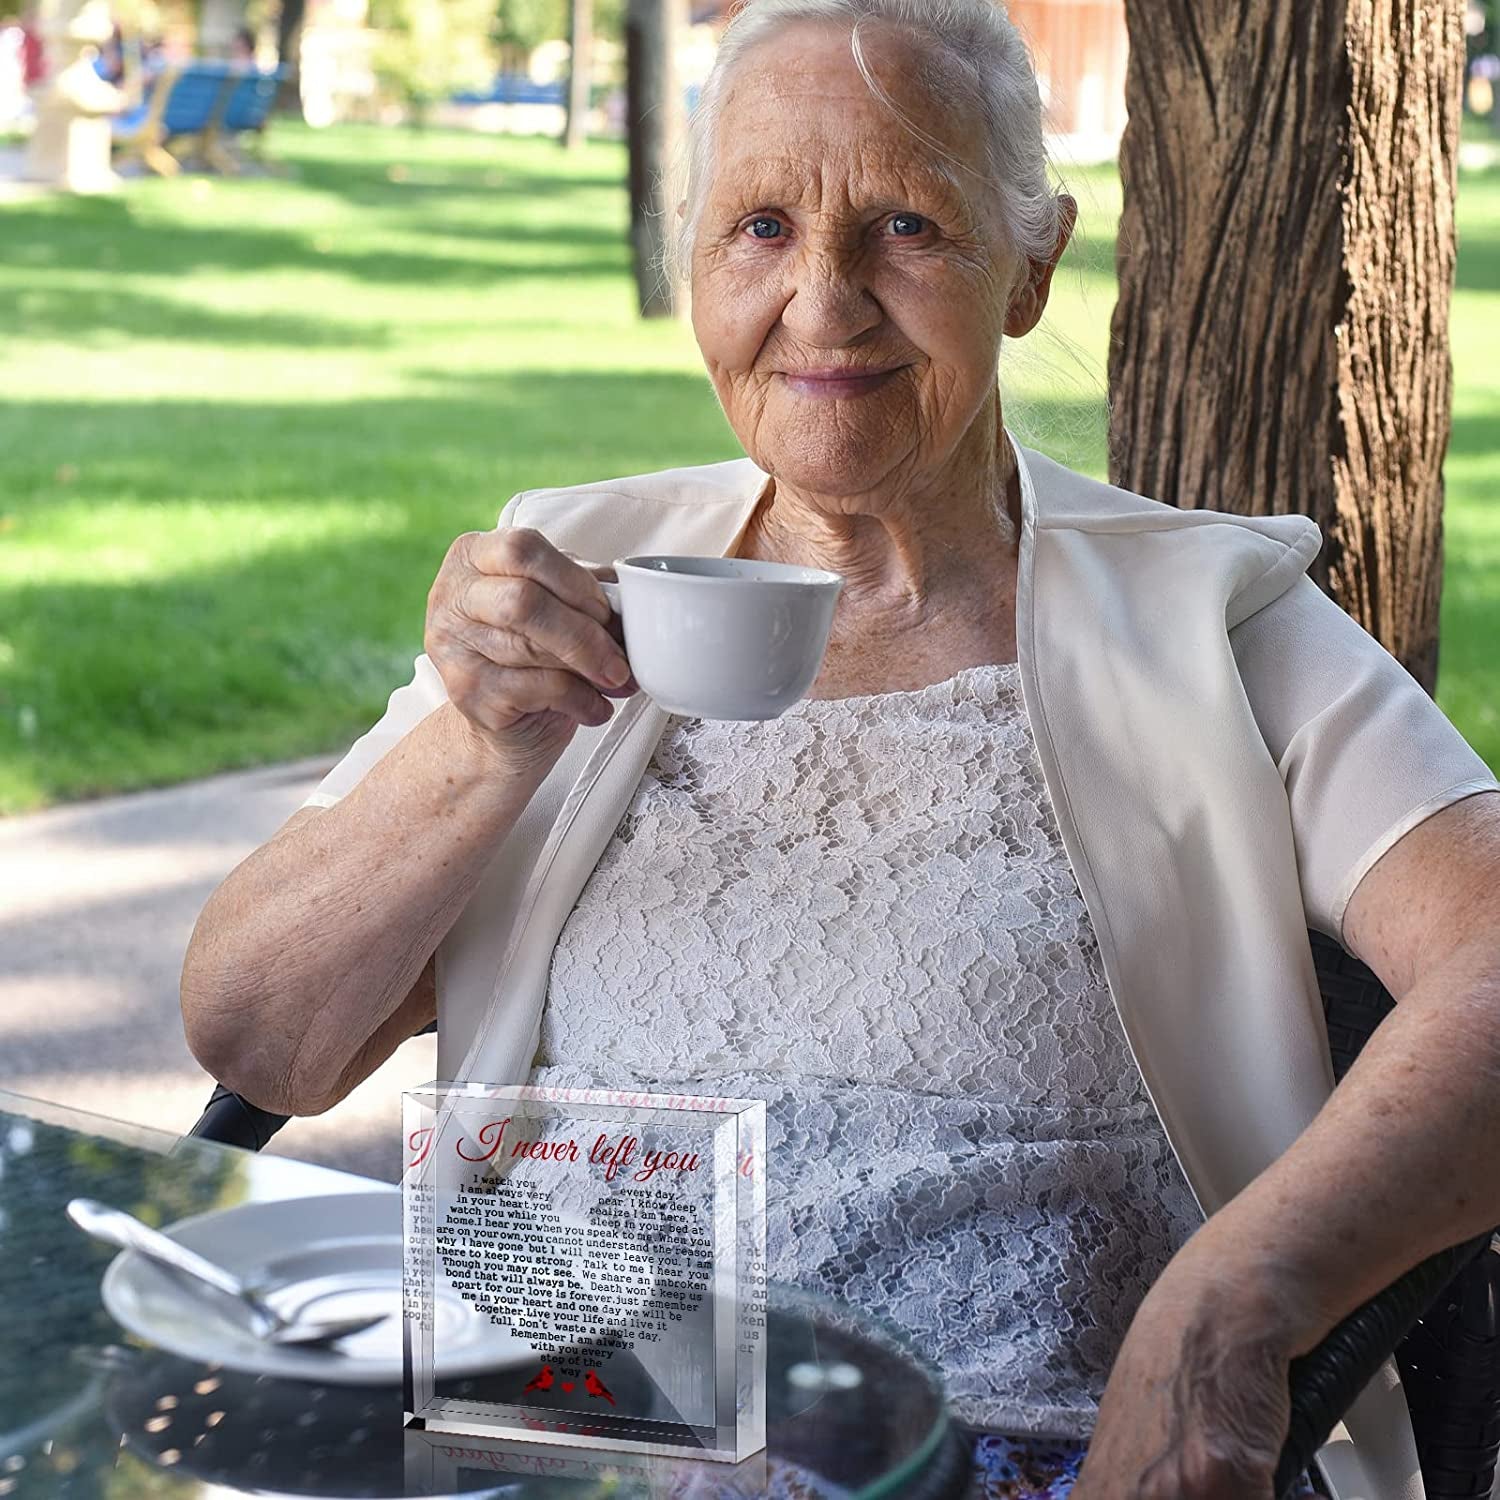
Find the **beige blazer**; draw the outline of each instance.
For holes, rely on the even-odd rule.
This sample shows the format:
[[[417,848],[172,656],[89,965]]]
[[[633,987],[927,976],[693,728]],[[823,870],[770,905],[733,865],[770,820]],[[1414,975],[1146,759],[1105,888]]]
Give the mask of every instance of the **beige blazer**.
[[[1015,442],[1023,516],[1016,611],[1019,666],[1025,702],[1054,810],[1131,1051],[1202,1209],[1211,1214],[1282,1152],[1314,1117],[1333,1083],[1307,927],[1341,938],[1344,907],[1366,870],[1409,829],[1449,803],[1500,784],[1409,674],[1304,575],[1322,543],[1318,526],[1302,515],[1251,517],[1175,508],[1090,480]],[[598,730],[580,730],[494,858],[469,904],[437,952],[442,1077],[524,1082],[536,1051],[552,955],[560,931],[637,786],[668,719],[640,695]],[[500,523],[536,528],[569,552],[603,562],[638,552],[732,553],[768,477],[747,459],[516,496]],[[1322,1454],[1338,1500],[1419,1500],[1422,1490],[1408,1418],[1392,1364]],[[309,804],[330,806],[446,695],[425,655],[382,719],[329,775]]]

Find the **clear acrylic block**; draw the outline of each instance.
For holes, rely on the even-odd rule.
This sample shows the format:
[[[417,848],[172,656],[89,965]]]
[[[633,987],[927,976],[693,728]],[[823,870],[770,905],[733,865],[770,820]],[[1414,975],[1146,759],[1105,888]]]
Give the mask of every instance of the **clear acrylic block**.
[[[404,1096],[405,1410],[408,1427],[419,1430],[739,1462],[765,1446],[765,1107],[763,1101],[589,1090],[433,1082]]]

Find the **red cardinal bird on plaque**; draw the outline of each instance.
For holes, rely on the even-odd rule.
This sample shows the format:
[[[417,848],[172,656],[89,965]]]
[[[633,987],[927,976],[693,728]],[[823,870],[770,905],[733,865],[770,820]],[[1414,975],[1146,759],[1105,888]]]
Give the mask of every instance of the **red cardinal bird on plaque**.
[[[543,1364],[540,1373],[524,1387],[524,1391],[539,1390],[547,1390],[552,1386],[554,1378],[553,1367],[549,1364]]]
[[[601,1396],[608,1400],[612,1406],[616,1404],[614,1398],[608,1389],[601,1382],[596,1372],[592,1369],[587,1369],[585,1373],[585,1386],[590,1396]]]

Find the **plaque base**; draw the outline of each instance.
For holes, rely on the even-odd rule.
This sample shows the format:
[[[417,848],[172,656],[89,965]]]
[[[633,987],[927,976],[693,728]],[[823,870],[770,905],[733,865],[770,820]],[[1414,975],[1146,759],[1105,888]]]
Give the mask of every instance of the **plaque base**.
[[[627,1492],[633,1495],[682,1495],[685,1486],[676,1477],[678,1453],[662,1457],[580,1445],[560,1448],[549,1443],[511,1437],[497,1439],[407,1428],[405,1443],[405,1472],[410,1493],[455,1494],[475,1488],[479,1480],[525,1477],[581,1482],[595,1486],[600,1493]],[[736,1466],[714,1470],[714,1500],[762,1500],[768,1490],[766,1452],[762,1450]]]

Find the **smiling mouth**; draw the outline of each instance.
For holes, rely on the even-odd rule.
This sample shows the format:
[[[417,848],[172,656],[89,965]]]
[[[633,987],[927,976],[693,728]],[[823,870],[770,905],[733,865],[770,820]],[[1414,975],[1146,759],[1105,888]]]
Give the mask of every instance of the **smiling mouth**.
[[[822,397],[848,397],[867,394],[876,390],[894,375],[908,366],[899,365],[871,371],[847,370],[816,370],[800,372],[786,371],[778,372],[788,387],[802,395]]]

